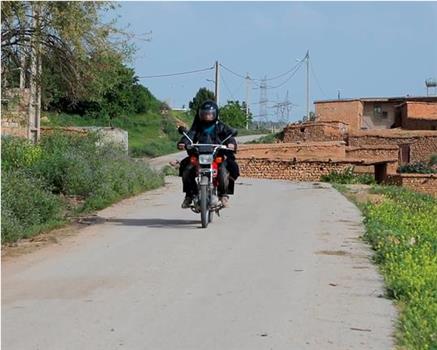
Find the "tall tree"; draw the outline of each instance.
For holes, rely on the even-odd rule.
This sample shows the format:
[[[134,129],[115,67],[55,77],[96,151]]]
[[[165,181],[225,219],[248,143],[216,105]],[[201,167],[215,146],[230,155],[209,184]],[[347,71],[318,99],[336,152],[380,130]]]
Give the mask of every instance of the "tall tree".
[[[251,114],[250,112],[248,117],[249,119],[247,122],[246,110],[246,106],[244,102],[241,105],[239,101],[228,101],[226,105],[220,108],[220,120],[229,125],[235,128],[243,128],[246,126],[246,122],[250,123],[252,118]]]
[[[49,1],[45,2],[31,1],[3,1],[1,10],[2,18],[1,23],[2,47],[2,83],[3,87],[13,76],[19,67],[28,70],[29,64],[27,58],[33,50],[38,50],[42,60],[42,72],[51,74],[52,79],[58,79],[57,87],[64,90],[70,97],[77,98],[86,93],[84,79],[92,80],[97,76],[99,71],[91,58],[103,55],[118,59],[131,53],[133,48],[126,44],[126,36],[115,28],[115,22],[103,23],[100,14],[114,8],[114,3],[93,1]],[[114,39],[120,33],[118,41]],[[39,80],[48,79],[41,76]]]
[[[214,100],[215,97],[213,92],[204,87],[200,88],[194,97],[189,103],[189,107],[192,114],[192,115],[196,115],[197,112],[202,103],[208,100]]]

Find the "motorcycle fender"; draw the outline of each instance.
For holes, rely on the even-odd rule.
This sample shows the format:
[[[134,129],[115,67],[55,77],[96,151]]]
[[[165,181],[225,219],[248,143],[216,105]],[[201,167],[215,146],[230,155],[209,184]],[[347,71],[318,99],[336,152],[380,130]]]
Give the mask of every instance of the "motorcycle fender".
[[[201,178],[200,185],[207,185],[209,184],[209,180],[208,176],[202,176]]]

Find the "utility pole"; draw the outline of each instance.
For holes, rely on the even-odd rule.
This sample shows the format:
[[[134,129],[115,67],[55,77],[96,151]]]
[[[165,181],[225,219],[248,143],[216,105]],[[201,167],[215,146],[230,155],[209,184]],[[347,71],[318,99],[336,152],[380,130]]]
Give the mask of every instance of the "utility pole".
[[[307,119],[309,122],[310,118],[310,88],[309,69],[309,60],[310,58],[309,53],[309,49],[306,54],[306,92],[307,102],[306,100],[307,108]]]
[[[246,128],[248,131],[249,127],[249,107],[250,101],[249,103],[250,98],[251,80],[249,75],[247,72],[246,79]]]
[[[29,52],[30,56],[30,71],[29,94],[28,117],[28,138],[35,143],[40,139],[40,120],[41,98],[41,48],[40,37],[41,18],[40,20],[41,12],[41,3],[35,2],[32,7],[32,26],[36,34],[35,38],[31,39]]]
[[[218,106],[219,104],[219,64],[217,60],[215,63],[215,101]]]

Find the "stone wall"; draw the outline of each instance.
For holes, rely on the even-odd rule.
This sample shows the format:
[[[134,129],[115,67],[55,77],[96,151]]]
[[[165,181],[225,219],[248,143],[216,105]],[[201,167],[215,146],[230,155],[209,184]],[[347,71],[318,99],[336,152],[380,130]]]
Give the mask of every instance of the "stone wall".
[[[28,135],[28,108],[30,96],[29,89],[9,88],[11,89],[5,89],[2,93],[1,127],[1,134],[14,136],[27,137]]]
[[[317,121],[315,122],[311,122],[296,124],[291,124],[284,128],[284,142],[295,142],[302,141],[300,142],[313,141],[340,141],[345,139],[347,133],[348,127],[345,123],[336,121],[326,122],[321,122]]]
[[[389,175],[386,183],[390,185],[394,185],[401,186],[405,187],[414,191],[430,194],[437,197],[437,174],[397,174],[395,175]]]
[[[275,159],[291,160],[295,158],[297,159],[318,158],[322,157],[327,159],[332,158],[343,158],[346,156],[345,149],[345,143],[341,141],[335,141],[331,142],[320,142],[288,143],[266,144],[244,144],[239,146],[237,154],[237,158],[246,158]]]
[[[274,179],[297,181],[320,181],[320,176],[329,174],[334,171],[341,172],[354,164],[343,161],[333,161],[333,162],[318,160],[311,160],[297,161],[264,159],[250,158],[240,158],[238,162],[240,166],[241,175],[247,177]]]
[[[349,125],[349,130],[359,130],[361,127],[361,118],[363,114],[363,103],[359,100],[353,100],[349,101],[342,101],[337,102],[335,101],[315,102],[315,113],[318,121],[341,121]]]
[[[432,154],[437,154],[437,131],[413,130],[392,130],[373,130],[356,132],[349,134],[348,141],[349,146],[357,146],[372,145],[376,146],[381,145],[397,145],[395,146],[409,145],[410,158],[410,162],[418,162],[416,161],[428,162]]]
[[[102,137],[102,142],[114,143],[120,146],[127,152],[128,150],[128,132],[122,129],[117,128],[105,127],[67,127],[61,128],[41,127],[41,133],[42,135],[58,130],[68,133],[85,134],[89,132],[95,132],[99,133]]]

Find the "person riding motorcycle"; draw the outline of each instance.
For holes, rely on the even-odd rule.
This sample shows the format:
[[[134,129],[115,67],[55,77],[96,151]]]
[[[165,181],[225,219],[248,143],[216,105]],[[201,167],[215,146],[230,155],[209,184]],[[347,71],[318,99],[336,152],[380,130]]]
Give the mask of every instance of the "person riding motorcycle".
[[[208,100],[201,105],[197,112],[192,125],[187,134],[195,143],[212,144],[219,144],[234,131],[234,130],[219,120],[219,109],[216,103]],[[230,137],[225,144],[229,150],[222,150],[219,154],[224,155],[225,160],[220,165],[218,171],[219,180],[218,193],[218,197],[212,198],[211,202],[213,206],[221,203],[224,207],[228,207],[229,194],[234,194],[234,182],[239,176],[239,168],[234,153],[237,149],[237,143],[234,137]],[[196,167],[190,163],[190,157],[191,153],[187,150],[189,156],[180,161],[179,175],[182,179],[183,185],[183,191],[186,195],[181,207],[184,208],[189,208],[194,198],[198,193],[196,181]],[[184,135],[178,143],[177,147],[181,150],[185,149],[190,142]],[[220,180],[224,178],[227,171],[229,175],[228,187],[226,181]]]

